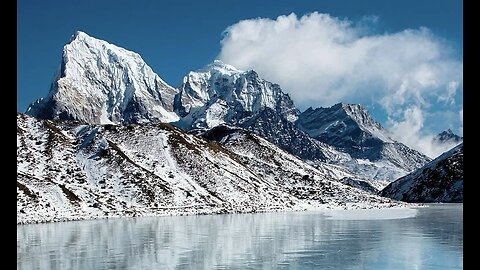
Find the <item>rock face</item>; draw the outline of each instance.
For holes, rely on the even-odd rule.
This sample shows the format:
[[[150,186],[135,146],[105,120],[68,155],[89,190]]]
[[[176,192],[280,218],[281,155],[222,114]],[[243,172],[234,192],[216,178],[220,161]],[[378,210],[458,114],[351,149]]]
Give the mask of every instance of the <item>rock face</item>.
[[[339,103],[331,107],[312,109],[311,107],[301,114],[296,122],[297,126],[314,138],[333,146],[348,153],[355,158],[367,158],[373,161],[380,159],[382,150],[383,144],[388,143],[394,143],[387,131],[377,122],[373,120],[367,110],[360,105],[356,104],[345,104]]]
[[[379,190],[366,181],[354,179],[347,177],[340,179],[340,182],[346,185],[358,188],[371,193],[373,194],[377,194],[379,191]]]
[[[431,160],[430,158],[410,148],[403,144],[392,139],[388,131],[383,128],[379,123],[374,120],[363,106],[356,104],[345,104],[339,103],[331,107],[327,108],[308,109],[299,116],[296,122],[297,127],[315,139],[329,145],[331,145],[341,152],[347,153],[353,160],[338,159],[338,160],[332,159],[329,161],[351,169],[349,170],[366,179],[374,179],[391,181],[414,170],[419,168]]]
[[[423,167],[410,174],[405,176],[390,184],[382,190],[381,195],[387,197],[408,202],[463,202],[463,142],[461,144],[446,152],[434,160]]]
[[[138,54],[94,38],[82,32],[77,32],[72,38],[70,42],[64,46],[61,64],[60,68],[52,83],[50,91],[46,98],[40,99],[31,104],[27,110],[27,114],[44,119],[65,119],[76,120],[87,123],[104,124],[117,123],[170,122],[180,119],[173,111],[173,100],[177,90],[164,82],[143,60]]]
[[[42,120],[23,114],[17,114],[17,223],[71,220],[117,216],[136,216],[251,212],[306,209],[331,207],[336,208],[386,207],[396,205],[393,201],[341,184],[325,172],[330,168],[317,169],[262,138],[244,129],[235,128],[220,132],[214,128],[206,135],[210,140],[186,133],[180,129],[164,123],[121,126],[85,124],[79,122]],[[221,144],[212,139],[217,136]]]
[[[453,133],[454,132],[450,129],[447,130],[442,132],[435,136],[434,141],[441,144],[460,144],[462,141],[463,143],[463,137],[457,135]]]
[[[287,151],[305,159],[319,161],[324,161],[326,158],[317,142],[295,127],[294,122],[300,113],[295,107],[288,94],[283,93],[279,85],[267,81],[261,78],[254,70],[244,71],[239,70],[216,59],[215,61],[203,69],[188,73],[184,78],[175,101],[176,112],[183,118],[174,124],[187,130],[198,129],[207,129],[224,124],[232,125],[245,128],[276,144]]]
[[[254,115],[268,108],[274,111],[289,121],[292,122],[296,120],[299,113],[288,95],[283,93],[279,85],[272,83],[260,78],[254,70],[244,71],[238,70],[232,66],[225,64],[216,59],[212,64],[208,65],[203,69],[193,72],[188,73],[183,79],[183,83],[179,88],[179,93],[176,98],[175,103],[176,111],[183,117],[181,122],[186,129],[201,128],[211,128],[223,123],[238,125],[243,123]]]

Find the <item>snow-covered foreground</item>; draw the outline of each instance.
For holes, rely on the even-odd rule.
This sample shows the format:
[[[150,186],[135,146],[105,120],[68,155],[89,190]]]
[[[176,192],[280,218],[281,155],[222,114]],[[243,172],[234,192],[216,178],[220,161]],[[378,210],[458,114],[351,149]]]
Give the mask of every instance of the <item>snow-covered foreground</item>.
[[[185,132],[168,124],[155,124],[120,126],[83,125],[75,122],[55,122],[48,120],[41,120],[22,114],[17,114],[17,224],[129,216],[178,215],[257,212],[270,211],[296,211],[332,208],[343,209],[403,207],[407,205],[345,185],[260,137],[241,129],[232,129],[222,136],[221,144]]]

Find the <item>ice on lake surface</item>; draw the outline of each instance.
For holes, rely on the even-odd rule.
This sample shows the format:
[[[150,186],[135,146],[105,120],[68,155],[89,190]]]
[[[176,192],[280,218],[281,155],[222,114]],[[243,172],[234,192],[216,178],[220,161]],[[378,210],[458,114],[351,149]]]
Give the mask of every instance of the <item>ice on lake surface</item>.
[[[410,208],[383,208],[379,209],[353,209],[348,211],[340,210],[330,210],[325,212],[326,217],[327,219],[344,220],[367,220],[390,219],[400,219],[413,217],[417,214],[418,210]]]
[[[389,213],[389,209],[364,215],[354,220],[350,214],[327,214],[319,212],[297,212],[167,217],[137,218],[121,218],[102,220],[26,225],[17,225],[17,269],[463,269],[463,204],[435,204],[425,208],[420,208],[403,213],[405,218],[399,218],[399,213]],[[389,216],[394,218],[383,219],[379,216]]]

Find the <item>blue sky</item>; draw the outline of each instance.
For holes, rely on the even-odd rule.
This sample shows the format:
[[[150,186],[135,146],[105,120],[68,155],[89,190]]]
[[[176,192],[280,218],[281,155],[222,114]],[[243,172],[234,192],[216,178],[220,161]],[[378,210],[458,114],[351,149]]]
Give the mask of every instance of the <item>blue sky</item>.
[[[139,53],[159,76],[173,86],[178,86],[182,78],[188,71],[200,68],[218,57],[240,63],[238,59],[225,51],[235,46],[223,33],[228,27],[238,25],[238,21],[259,18],[268,18],[275,24],[278,16],[296,14],[296,18],[290,17],[295,22],[305,15],[314,12],[324,13],[335,19],[349,21],[357,31],[366,23],[367,35],[379,36],[398,33],[408,29],[419,30],[422,26],[428,29],[428,34],[417,34],[417,38],[427,35],[429,41],[448,47],[448,55],[442,52],[440,63],[453,60],[463,64],[463,2],[451,0],[435,1],[384,1],[380,0],[364,1],[280,1],[276,0],[210,1],[106,1],[48,1],[18,0],[17,5],[17,111],[24,111],[30,102],[47,94],[54,73],[60,62],[62,48],[76,30],[82,30],[90,35]],[[423,117],[420,134],[434,133],[450,127],[458,133],[462,125],[457,116],[463,105],[463,78],[453,98],[454,102],[435,102],[436,96],[425,97],[429,104],[418,105]],[[344,102],[363,103],[382,124],[393,127],[403,121],[402,115],[408,114],[407,109],[413,106],[407,102],[396,112],[387,113],[385,107],[375,101],[367,102],[358,95],[343,95]],[[269,78],[276,78],[269,68],[256,60],[243,64],[248,67],[259,69]],[[300,109],[313,105],[303,101],[297,90],[298,102]],[[296,91],[292,86],[285,91]],[[384,87],[373,82],[371,86]],[[334,95],[327,102],[335,100]],[[257,27],[256,20],[251,21]]]

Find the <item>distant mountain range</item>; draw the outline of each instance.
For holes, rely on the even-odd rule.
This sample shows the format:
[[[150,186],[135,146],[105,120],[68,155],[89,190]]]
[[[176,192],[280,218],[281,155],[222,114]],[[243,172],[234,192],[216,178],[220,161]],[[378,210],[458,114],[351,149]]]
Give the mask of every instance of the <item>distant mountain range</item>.
[[[17,223],[32,220],[49,220],[62,209],[62,218],[68,219],[72,211],[85,214],[86,205],[98,210],[87,211],[89,216],[111,215],[118,210],[124,215],[128,213],[154,214],[154,207],[176,207],[195,204],[210,205],[195,211],[215,212],[255,211],[261,209],[300,207],[305,201],[337,205],[351,201],[350,190],[368,190],[353,199],[384,202],[381,198],[373,194],[391,182],[421,167],[432,160],[428,157],[391,138],[390,133],[371,117],[365,108],[357,104],[337,104],[329,108],[310,108],[303,112],[297,109],[288,94],[284,93],[279,85],[263,79],[253,70],[243,71],[217,60],[202,69],[188,73],[179,87],[169,86],[148,66],[138,54],[89,36],[82,32],[77,32],[63,50],[61,64],[47,96],[32,103],[25,113],[36,118],[17,114],[17,172],[17,211],[23,210]],[[52,192],[82,201],[81,208],[59,204]],[[338,189],[326,196],[323,184],[313,179],[323,179]],[[52,189],[43,187],[46,178],[52,180]],[[456,140],[447,134],[438,138],[443,141]],[[37,166],[28,155],[44,161]],[[63,149],[58,154],[52,144],[62,145]],[[46,205],[57,205],[54,211],[46,210]],[[249,205],[248,201],[258,201],[259,205]],[[46,173],[53,166],[54,176]],[[79,177],[70,183],[72,174]],[[302,190],[294,188],[301,185],[306,187]]]

